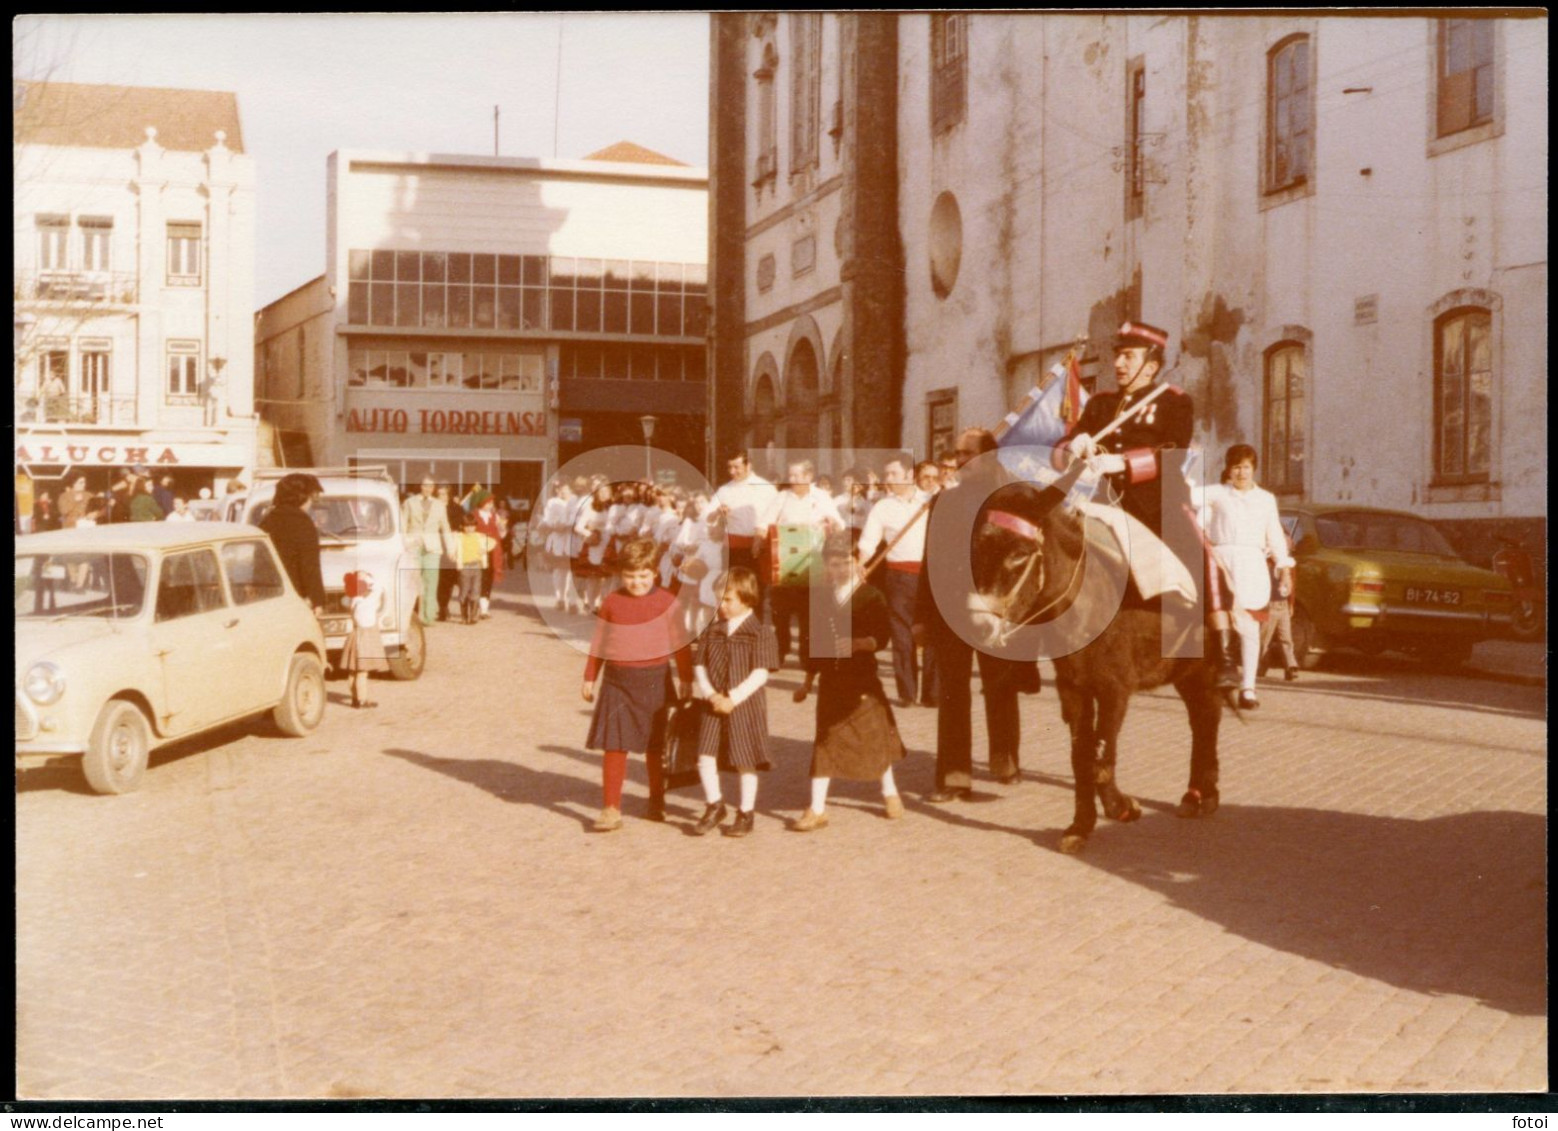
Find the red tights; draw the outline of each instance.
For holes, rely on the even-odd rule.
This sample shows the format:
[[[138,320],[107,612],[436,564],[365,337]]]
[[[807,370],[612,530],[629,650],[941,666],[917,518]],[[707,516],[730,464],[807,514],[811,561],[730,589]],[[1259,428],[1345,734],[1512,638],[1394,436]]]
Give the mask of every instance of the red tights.
[[[603,798],[605,807],[620,809],[623,787],[626,775],[628,755],[626,751],[605,751],[603,766]],[[650,798],[661,798],[664,794],[663,774],[660,757],[655,752],[646,756]]]

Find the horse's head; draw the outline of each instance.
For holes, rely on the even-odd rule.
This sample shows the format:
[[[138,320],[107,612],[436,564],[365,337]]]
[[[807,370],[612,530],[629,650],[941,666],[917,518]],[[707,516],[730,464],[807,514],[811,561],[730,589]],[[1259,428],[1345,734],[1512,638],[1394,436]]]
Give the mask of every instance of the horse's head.
[[[975,529],[973,548],[974,593],[968,610],[976,630],[991,644],[1004,640],[1015,628],[1047,621],[1065,611],[1064,596],[1084,552],[1080,519],[1064,505],[1064,493],[1021,481],[1003,486],[989,496]]]

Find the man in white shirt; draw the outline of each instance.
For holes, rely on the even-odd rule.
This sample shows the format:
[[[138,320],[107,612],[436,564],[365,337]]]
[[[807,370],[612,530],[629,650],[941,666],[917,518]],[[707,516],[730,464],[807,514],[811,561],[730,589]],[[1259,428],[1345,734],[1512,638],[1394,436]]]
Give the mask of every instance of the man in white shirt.
[[[882,477],[888,493],[872,507],[857,547],[860,560],[869,566],[881,546],[888,546],[882,568],[872,580],[882,588],[889,605],[893,658],[898,707],[908,707],[917,700],[918,668],[912,629],[918,588],[923,566],[926,524],[925,500],[917,490],[914,480],[914,459],[906,452],[888,459]]]
[[[866,496],[865,473],[858,468],[851,468],[842,474],[842,492],[833,497],[834,504],[847,525],[852,543],[858,543],[872,504]]]
[[[844,522],[833,500],[814,484],[815,468],[811,461],[804,459],[788,463],[786,490],[777,493],[759,515],[755,533],[773,550],[770,531],[777,527],[800,527],[809,530],[817,556],[827,533],[844,530]],[[789,652],[792,620],[799,620],[799,656],[803,664],[809,657],[809,587],[804,578],[798,583],[778,585],[770,590],[771,612],[777,636],[781,664]],[[768,566],[771,573],[775,566],[770,562]]]
[[[760,588],[766,592],[767,582],[756,562],[757,519],[777,493],[775,486],[754,472],[745,452],[738,451],[728,458],[726,467],[731,478],[715,492],[713,503],[722,516],[729,551],[728,566],[738,565],[753,569],[758,575]]]

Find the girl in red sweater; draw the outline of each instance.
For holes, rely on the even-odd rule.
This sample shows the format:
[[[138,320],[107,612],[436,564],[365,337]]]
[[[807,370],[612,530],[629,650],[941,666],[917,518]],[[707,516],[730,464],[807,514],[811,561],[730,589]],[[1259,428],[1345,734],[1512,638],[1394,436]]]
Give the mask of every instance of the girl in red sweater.
[[[617,561],[621,585],[602,602],[584,675],[582,699],[596,704],[586,744],[589,749],[603,749],[603,809],[591,828],[598,832],[611,832],[621,827],[621,798],[629,751],[645,752],[650,748],[655,717],[666,704],[670,659],[677,665],[677,698],[686,699],[692,674],[690,652],[674,597],[658,584],[656,543],[639,538],[622,546]],[[659,758],[647,758],[650,795],[647,819],[664,822],[664,781]]]

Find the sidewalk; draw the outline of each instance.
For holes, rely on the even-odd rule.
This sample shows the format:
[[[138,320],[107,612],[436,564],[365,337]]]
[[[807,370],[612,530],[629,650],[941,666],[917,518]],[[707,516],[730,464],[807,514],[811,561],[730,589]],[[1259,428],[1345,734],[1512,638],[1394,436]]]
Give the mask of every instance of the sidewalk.
[[[1468,674],[1477,673],[1511,682],[1545,687],[1547,683],[1548,659],[1547,643],[1524,643],[1507,640],[1492,640],[1477,644],[1468,667]]]

